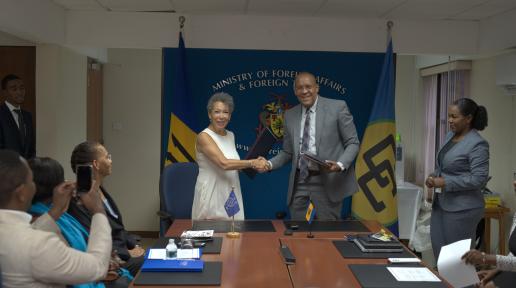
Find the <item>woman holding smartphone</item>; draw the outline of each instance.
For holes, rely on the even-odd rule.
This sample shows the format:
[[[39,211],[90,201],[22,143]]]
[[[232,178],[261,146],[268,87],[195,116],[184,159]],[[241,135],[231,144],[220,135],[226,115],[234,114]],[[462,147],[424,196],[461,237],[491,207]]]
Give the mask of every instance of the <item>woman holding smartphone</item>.
[[[121,259],[126,262],[122,266],[130,271],[133,276],[137,273],[143,263],[145,250],[138,246],[138,236],[129,233],[124,226],[121,213],[116,204],[114,199],[110,196],[104,186],[102,186],[104,178],[110,175],[112,171],[112,161],[111,156],[103,145],[97,142],[92,142],[89,141],[78,144],[74,149],[71,156],[71,166],[74,173],[78,173],[78,167],[82,165],[91,165],[92,169],[93,177],[100,185],[99,192],[105,208],[107,217],[111,226],[112,230],[113,248]],[[91,214],[79,203],[75,202],[71,202],[68,212],[72,215],[85,227],[89,229],[91,222]]]
[[[33,180],[36,186],[36,190],[29,213],[35,217],[39,217],[50,210],[56,187],[64,182],[64,170],[60,163],[51,158],[45,157],[36,157],[28,161],[33,174]],[[59,228],[61,233],[68,244],[73,248],[80,251],[86,252],[88,248],[89,233],[73,216],[65,211],[59,218],[56,223]],[[78,284],[72,286],[78,288],[100,288],[107,287],[109,288],[126,287],[133,278],[126,269],[121,268],[115,256],[111,258],[107,276],[100,282],[94,282]],[[92,182],[90,173],[89,188],[91,190]],[[80,192],[85,194],[90,190]]]

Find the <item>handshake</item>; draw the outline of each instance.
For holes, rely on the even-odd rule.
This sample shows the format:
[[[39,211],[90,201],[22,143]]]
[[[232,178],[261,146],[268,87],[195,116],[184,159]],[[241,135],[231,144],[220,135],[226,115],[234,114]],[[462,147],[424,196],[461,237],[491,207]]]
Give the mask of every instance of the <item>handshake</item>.
[[[272,167],[270,166],[268,160],[261,156],[257,158],[250,160],[251,166],[251,168],[255,170],[260,173],[266,172],[271,170]]]

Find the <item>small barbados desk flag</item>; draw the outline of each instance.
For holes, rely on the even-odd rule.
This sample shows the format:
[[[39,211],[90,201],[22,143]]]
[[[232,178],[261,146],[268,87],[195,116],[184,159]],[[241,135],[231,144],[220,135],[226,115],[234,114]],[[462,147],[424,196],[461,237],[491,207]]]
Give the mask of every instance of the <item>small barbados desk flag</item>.
[[[234,188],[233,188],[230,193],[227,200],[226,201],[224,207],[229,218],[230,217],[231,217],[238,213],[240,210],[238,201],[234,192]]]
[[[305,217],[309,224],[313,221],[315,214],[315,207],[312,201],[310,199],[309,203]]]

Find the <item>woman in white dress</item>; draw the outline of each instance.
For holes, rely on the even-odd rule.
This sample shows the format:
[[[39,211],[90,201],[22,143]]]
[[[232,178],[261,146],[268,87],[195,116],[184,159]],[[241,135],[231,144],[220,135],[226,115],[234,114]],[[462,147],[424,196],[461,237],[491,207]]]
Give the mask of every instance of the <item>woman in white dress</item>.
[[[233,189],[239,204],[240,210],[234,217],[237,220],[244,220],[244,206],[242,200],[241,189],[237,170],[241,169],[250,168],[259,169],[264,167],[266,162],[258,159],[246,160],[241,160],[235,146],[234,134],[226,129],[231,117],[234,107],[233,97],[226,93],[215,93],[209,100],[207,105],[208,115],[210,122],[209,126],[198,134],[196,142],[196,157],[199,168],[199,172],[195,188],[195,192],[192,210],[192,219],[229,219],[226,212],[224,205],[230,193]]]

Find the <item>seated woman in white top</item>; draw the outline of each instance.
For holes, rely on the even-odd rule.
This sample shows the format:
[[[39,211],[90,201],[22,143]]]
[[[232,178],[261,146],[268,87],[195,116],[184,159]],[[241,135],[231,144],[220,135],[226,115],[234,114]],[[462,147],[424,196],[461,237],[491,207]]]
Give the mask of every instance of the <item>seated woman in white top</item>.
[[[483,264],[495,266],[495,269],[479,271],[478,274],[481,280],[481,287],[506,287],[505,283],[509,278],[513,284],[507,287],[513,287],[516,280],[516,234],[515,230],[516,224],[516,212],[513,217],[513,221],[509,241],[509,247],[510,253],[507,255],[500,255],[486,254],[477,250],[471,250],[464,254],[462,258],[467,264]],[[516,180],[512,183],[516,192]],[[499,275],[501,271],[504,275]],[[502,282],[502,277],[504,281]]]

